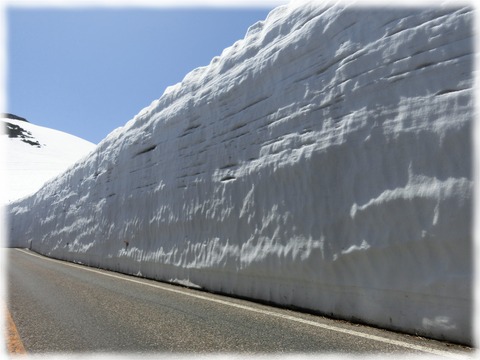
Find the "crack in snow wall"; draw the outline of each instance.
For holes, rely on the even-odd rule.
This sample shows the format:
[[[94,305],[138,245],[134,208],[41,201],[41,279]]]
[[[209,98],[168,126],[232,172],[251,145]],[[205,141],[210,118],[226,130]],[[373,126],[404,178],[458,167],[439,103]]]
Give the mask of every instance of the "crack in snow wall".
[[[10,241],[13,246],[29,247],[49,256],[108,269],[306,309],[420,335],[466,343],[472,343],[472,203],[471,134],[473,107],[473,17],[471,8],[356,8],[293,4],[275,9],[266,20],[251,27],[243,40],[226,49],[207,66],[194,70],[124,126],[108,135],[93,154],[42,188],[39,192],[10,206]]]

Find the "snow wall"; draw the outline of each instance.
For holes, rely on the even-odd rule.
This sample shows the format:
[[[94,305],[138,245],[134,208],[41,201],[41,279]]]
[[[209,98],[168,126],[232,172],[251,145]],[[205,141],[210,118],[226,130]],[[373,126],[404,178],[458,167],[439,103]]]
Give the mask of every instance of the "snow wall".
[[[100,143],[95,152],[44,186],[38,193],[9,206],[11,246],[26,247],[52,257],[161,280],[312,310],[319,313],[425,336],[464,343],[472,343],[472,214],[473,30],[472,8],[370,8],[292,3],[273,10],[265,21],[251,26],[244,38],[213,59],[209,65],[190,72],[181,83],[167,89],[162,97]]]

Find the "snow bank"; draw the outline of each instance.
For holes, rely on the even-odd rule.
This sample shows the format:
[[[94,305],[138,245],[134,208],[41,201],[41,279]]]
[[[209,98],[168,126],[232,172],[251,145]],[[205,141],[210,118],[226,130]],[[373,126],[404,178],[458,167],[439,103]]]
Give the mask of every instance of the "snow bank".
[[[471,133],[473,106],[472,75],[473,69],[472,8],[374,8],[332,7],[294,3],[274,10],[267,19],[252,26],[246,36],[202,68],[194,70],[128,123],[101,142],[94,153],[42,188],[37,194],[10,206],[12,245],[28,247],[46,255],[146,277],[202,287],[206,289],[310,309],[325,314],[435,338],[468,343],[472,342],[472,239],[471,226],[472,204]]]

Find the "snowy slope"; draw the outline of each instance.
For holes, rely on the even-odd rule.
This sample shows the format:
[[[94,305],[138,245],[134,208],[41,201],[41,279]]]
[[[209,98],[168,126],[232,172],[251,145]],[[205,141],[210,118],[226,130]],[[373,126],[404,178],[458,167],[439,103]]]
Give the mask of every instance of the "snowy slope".
[[[63,172],[76,161],[85,156],[95,148],[94,144],[72,135],[59,131],[35,125],[12,115],[4,115],[0,120],[0,126],[7,131],[0,136],[1,145],[5,152],[5,162],[4,167],[7,174],[5,178],[6,182],[6,191],[2,191],[2,200],[4,204],[34,193],[48,180]]]
[[[265,21],[253,25],[246,35],[209,64],[188,74],[181,83],[168,88],[163,96],[101,142],[95,152],[29,198],[11,205],[11,242],[51,256],[133,274],[314,310],[325,314],[432,337],[470,343],[472,311],[471,207],[472,203],[471,134],[473,106],[472,83],[473,59],[472,8],[371,8],[331,7],[296,2],[273,10]]]

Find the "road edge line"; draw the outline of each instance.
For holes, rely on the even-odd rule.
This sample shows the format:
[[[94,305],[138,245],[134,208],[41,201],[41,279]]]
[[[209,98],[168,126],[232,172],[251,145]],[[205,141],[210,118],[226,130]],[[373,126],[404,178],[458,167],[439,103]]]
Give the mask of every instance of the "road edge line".
[[[190,293],[179,289],[172,289],[160,284],[151,284],[135,279],[125,278],[131,275],[120,273],[125,276],[120,276],[104,272],[110,270],[93,268],[85,265],[52,258],[23,249],[16,248],[16,250],[28,255],[72,267],[100,274],[106,276],[159,289],[221,304],[249,311],[284,319],[320,328],[384,343],[439,356],[455,359],[472,359],[473,356],[458,354],[426,347],[421,345],[410,344],[406,342],[398,340],[390,339],[357,331],[324,324],[292,316],[254,308],[249,306],[233,303],[223,300],[211,298],[203,295]],[[154,281],[153,279],[146,279]]]
[[[5,328],[4,329],[6,341],[6,349],[8,354],[13,355],[26,355],[27,353],[24,346],[12,316],[7,306],[4,304],[5,325],[4,323]]]

